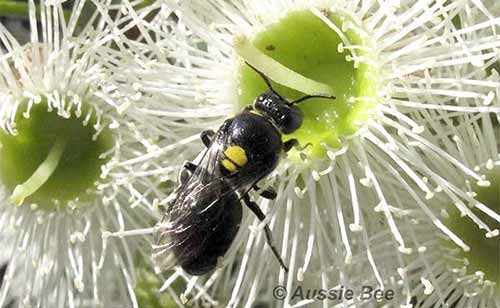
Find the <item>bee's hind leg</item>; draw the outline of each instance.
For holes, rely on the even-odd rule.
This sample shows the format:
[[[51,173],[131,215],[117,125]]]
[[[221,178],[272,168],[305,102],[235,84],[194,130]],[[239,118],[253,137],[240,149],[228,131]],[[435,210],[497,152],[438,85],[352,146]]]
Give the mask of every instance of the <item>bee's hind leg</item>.
[[[263,198],[271,200],[275,200],[277,196],[277,194],[275,190],[271,187],[270,186],[261,191],[260,194]],[[256,185],[254,185],[253,189],[257,191],[261,189]]]
[[[272,233],[267,224],[264,227],[265,234],[267,243],[278,260],[278,261],[285,271],[286,272],[288,273],[288,267],[286,266],[277,249],[274,245],[272,237]],[[242,198],[247,207],[255,214],[260,221],[264,221],[265,217],[266,218],[265,214],[261,211],[257,204],[251,200],[248,194],[247,194]]]
[[[212,130],[205,130],[201,132],[200,137],[204,145],[208,148],[212,141],[212,138],[215,134],[216,133]]]

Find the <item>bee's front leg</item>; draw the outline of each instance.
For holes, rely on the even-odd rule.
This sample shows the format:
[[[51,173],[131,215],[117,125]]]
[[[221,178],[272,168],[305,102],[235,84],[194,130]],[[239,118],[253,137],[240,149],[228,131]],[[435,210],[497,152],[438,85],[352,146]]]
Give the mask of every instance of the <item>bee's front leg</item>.
[[[298,149],[299,151],[303,151],[305,149],[310,146],[312,146],[312,143],[308,142],[305,146],[300,146],[298,140],[294,138],[284,142],[283,146],[284,152],[288,152],[289,151],[294,147]]]
[[[293,147],[298,146],[298,140],[294,138],[293,139],[287,140],[283,145],[284,152],[286,152],[290,151]]]

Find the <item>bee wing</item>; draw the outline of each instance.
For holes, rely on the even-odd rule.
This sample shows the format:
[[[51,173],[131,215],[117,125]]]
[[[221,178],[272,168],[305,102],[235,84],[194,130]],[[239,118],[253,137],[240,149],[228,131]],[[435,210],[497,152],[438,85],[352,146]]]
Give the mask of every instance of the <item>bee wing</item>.
[[[210,145],[204,152],[195,169],[186,181],[179,186],[172,201],[168,205],[164,216],[156,226],[158,230],[153,248],[153,258],[160,269],[167,269],[196,253],[196,249],[181,249],[181,246],[189,247],[189,243],[202,241],[200,237],[200,231],[206,231],[194,224],[203,224],[212,228],[217,228],[223,214],[221,210],[212,208],[219,200],[237,189],[226,185],[219,169],[225,136],[219,130],[214,136]]]
[[[153,258],[157,266],[163,270],[171,267],[176,264],[183,264],[200,256],[206,245],[205,244],[212,232],[218,228],[223,219],[225,209],[217,203],[221,199],[220,187],[214,181],[187,196],[194,199],[178,200],[177,205],[178,207],[166,213],[161,222],[157,224],[158,231],[156,243],[153,247]],[[197,206],[189,208],[193,203]]]

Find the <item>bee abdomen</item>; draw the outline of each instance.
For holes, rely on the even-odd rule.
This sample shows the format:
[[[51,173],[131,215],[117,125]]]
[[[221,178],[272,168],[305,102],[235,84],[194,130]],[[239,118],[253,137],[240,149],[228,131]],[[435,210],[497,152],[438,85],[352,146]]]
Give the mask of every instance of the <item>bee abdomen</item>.
[[[232,243],[239,229],[242,217],[242,209],[240,201],[234,192],[222,198],[201,214],[196,209],[192,210],[195,217],[186,217],[186,223],[190,226],[190,230],[186,233],[182,232],[176,235],[175,241],[182,243],[173,249],[174,254],[179,263],[184,270],[191,275],[202,275],[215,269],[219,258],[223,257]],[[208,206],[203,203],[202,207]]]

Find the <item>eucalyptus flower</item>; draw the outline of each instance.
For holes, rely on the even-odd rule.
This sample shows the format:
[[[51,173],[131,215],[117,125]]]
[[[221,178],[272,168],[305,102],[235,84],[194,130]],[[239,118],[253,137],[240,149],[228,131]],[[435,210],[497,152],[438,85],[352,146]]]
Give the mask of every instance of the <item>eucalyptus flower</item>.
[[[470,245],[470,250],[466,252],[451,241],[434,226],[420,213],[413,213],[408,215],[403,219],[408,223],[401,229],[403,235],[409,239],[409,244],[414,252],[406,256],[400,253],[391,238],[389,232],[383,231],[370,237],[373,259],[379,271],[379,281],[383,282],[379,285],[374,277],[364,282],[365,285],[375,285],[380,286],[395,293],[396,297],[385,303],[395,307],[465,307],[469,308],[486,307],[500,307],[499,296],[499,266],[500,253],[498,249],[497,229],[492,233],[485,233],[455,211],[450,213],[443,209],[441,220],[465,242]],[[486,190],[476,187],[476,191],[469,192],[482,194],[478,199],[487,204],[496,206],[491,195],[498,192],[498,182],[495,178],[496,187]],[[372,264],[368,263],[366,254],[362,253],[353,257],[353,261],[357,266],[356,274],[362,273],[372,268]],[[443,207],[442,200],[433,200],[432,204],[438,208]],[[365,303],[375,305],[375,300]],[[484,219],[490,223],[493,219]],[[352,277],[359,277],[352,273]]]
[[[9,261],[10,255],[6,252],[9,250],[8,247],[11,246],[11,238],[5,234],[0,235],[0,241],[4,250],[0,254],[0,288],[4,284],[5,276],[9,265]],[[20,284],[22,277],[20,277],[21,279],[17,279],[11,284],[14,284],[13,290],[14,291],[7,295],[4,301],[8,307],[14,303],[18,297],[18,292],[16,291],[20,289]]]
[[[177,278],[188,279],[188,287],[181,297],[185,303],[209,295],[208,299],[229,306],[251,306],[260,300],[275,305],[272,290],[278,284],[289,289],[301,284],[328,289],[336,286],[375,281],[380,288],[385,285],[382,273],[391,269],[377,266],[370,239],[384,230],[389,235],[390,242],[403,257],[415,253],[413,239],[405,232],[410,215],[417,215],[463,251],[471,248],[455,231],[441,220],[442,208],[432,206],[437,199],[444,206],[456,209],[492,237],[498,234],[487,219],[498,221],[498,216],[457,181],[466,178],[470,184],[485,188],[491,184],[484,169],[478,169],[446,151],[440,137],[441,122],[461,116],[484,117],[500,112],[497,86],[481,79],[490,66],[499,60],[498,6],[495,2],[463,1],[184,1],[163,0],[135,10],[126,3],[122,3],[123,23],[135,24],[138,34],[132,39],[123,34],[115,35],[114,40],[121,48],[104,50],[101,59],[119,59],[111,65],[122,68],[108,83],[118,94],[115,99],[123,110],[138,110],[162,122],[163,137],[153,147],[121,164],[148,175],[158,174],[162,180],[175,181],[184,160],[193,158],[203,149],[197,135],[206,128],[217,129],[224,119],[251,104],[257,95],[267,90],[265,82],[243,62],[250,63],[270,78],[277,92],[290,99],[318,92],[336,94],[337,101],[312,100],[300,105],[305,118],[301,129],[283,139],[297,138],[305,149],[292,151],[262,186],[273,185],[279,195],[275,202],[255,198],[265,213],[282,256],[291,269],[287,276],[266,246],[262,232],[263,224],[246,212],[241,230],[218,270],[208,276],[189,278],[180,268],[164,282],[162,290],[167,290]],[[348,276],[357,267],[352,258],[364,250],[370,273]],[[311,300],[295,300],[289,292],[278,304],[312,305]],[[154,228],[147,228],[120,235],[154,232]],[[155,163],[144,167],[147,160]],[[476,209],[487,217],[475,214]]]
[[[462,207],[444,198],[437,198],[430,204],[436,211],[440,211],[439,221],[448,227],[463,244],[458,246],[447,237],[436,233],[435,228],[423,217],[417,215],[408,219],[409,223],[405,231],[407,237],[413,241],[415,253],[405,258],[405,266],[400,266],[396,269],[406,281],[408,289],[405,293],[409,295],[417,306],[432,307],[449,305],[455,307],[500,307],[500,243],[498,239],[500,224],[500,206],[498,197],[500,193],[500,127],[498,114],[493,115],[483,114],[454,114],[441,114],[440,123],[435,123],[432,116],[424,115],[422,119],[428,120],[428,125],[436,130],[435,138],[441,139],[443,149],[452,156],[484,175],[483,180],[489,184],[480,186],[469,178],[451,170],[447,177],[450,183],[465,190],[467,194],[480,202],[480,204],[467,203]],[[485,71],[477,71],[469,75],[469,79],[464,81],[463,87],[468,88],[467,83],[474,79],[485,87],[497,92],[500,87],[500,79],[496,68],[492,67]]]
[[[43,1],[36,3],[30,0],[29,5],[30,42],[22,44],[0,23],[0,31],[0,115],[0,233],[10,239],[2,248],[2,255],[8,255],[6,271],[0,290],[0,306],[4,307],[14,294],[16,306],[57,307],[107,307],[118,299],[124,305],[137,304],[134,292],[134,259],[140,255],[143,249],[137,240],[103,240],[102,231],[135,228],[150,223],[153,196],[159,183],[132,176],[124,177],[128,170],[118,164],[121,159],[127,160],[143,149],[151,124],[137,113],[120,114],[116,106],[106,99],[103,88],[106,79],[114,73],[95,60],[99,48],[111,44],[109,32],[127,31],[114,24],[115,18],[120,18],[120,12],[109,2],[76,1],[65,5],[58,1]]]

